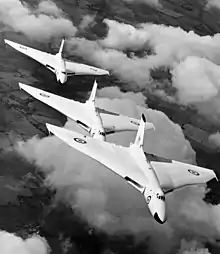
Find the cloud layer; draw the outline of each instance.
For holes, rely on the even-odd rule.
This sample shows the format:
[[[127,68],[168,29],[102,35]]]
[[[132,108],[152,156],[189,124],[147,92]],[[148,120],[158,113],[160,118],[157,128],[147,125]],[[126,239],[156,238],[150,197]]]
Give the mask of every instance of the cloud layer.
[[[0,21],[11,30],[22,33],[30,39],[38,41],[45,41],[57,36],[59,37],[66,36],[72,36],[76,33],[76,29],[70,20],[68,20],[62,12],[53,2],[49,1],[41,1],[36,8],[28,6],[27,4],[23,3],[18,0],[0,0]]]

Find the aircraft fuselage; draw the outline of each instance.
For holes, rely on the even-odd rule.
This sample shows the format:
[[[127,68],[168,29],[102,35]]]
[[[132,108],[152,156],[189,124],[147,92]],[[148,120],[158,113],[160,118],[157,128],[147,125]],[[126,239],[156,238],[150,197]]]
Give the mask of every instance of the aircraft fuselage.
[[[162,224],[166,222],[166,213],[165,196],[163,190],[162,190],[157,176],[154,170],[149,161],[147,161],[143,151],[142,148],[137,147],[136,145],[132,144],[130,147],[131,155],[137,163],[142,170],[148,180],[148,184],[147,182],[145,187],[144,185],[143,194],[146,202],[151,213],[154,218],[158,223]]]
[[[87,101],[85,104],[86,108],[87,106],[87,111],[88,111],[91,118],[91,122],[92,122],[90,126],[90,130],[89,131],[91,136],[96,139],[104,141],[106,140],[106,135],[104,130],[102,121],[101,117],[96,108],[94,102],[90,101]]]
[[[55,72],[58,83],[59,81],[62,84],[64,84],[67,80],[66,67],[65,60],[63,59],[61,54],[59,53],[58,52],[55,56],[57,66],[57,70],[56,68]]]

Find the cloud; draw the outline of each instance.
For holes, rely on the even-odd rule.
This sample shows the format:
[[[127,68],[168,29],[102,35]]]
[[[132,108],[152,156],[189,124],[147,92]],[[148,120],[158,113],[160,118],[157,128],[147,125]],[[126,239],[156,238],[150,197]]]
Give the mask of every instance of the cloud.
[[[157,6],[161,6],[160,1],[158,0],[122,0],[129,3],[136,3],[140,2],[141,3],[145,3],[149,5]]]
[[[129,90],[140,90],[145,89],[153,93],[162,95],[164,99],[170,100],[171,96],[178,103],[187,105],[192,104],[202,113],[219,124],[220,107],[219,103],[220,99],[219,89],[220,39],[220,35],[216,34],[213,36],[200,36],[192,31],[187,32],[179,27],[160,25],[147,23],[134,26],[122,23],[112,20],[105,19],[104,21],[108,27],[108,33],[106,37],[97,41],[90,41],[83,38],[72,38],[69,42],[67,49],[72,54],[77,54],[85,58],[86,60],[99,66],[108,69],[120,79],[126,83]],[[158,70],[170,70],[171,82],[166,75],[167,80],[154,81],[151,76],[152,70]]]
[[[183,239],[181,242],[181,244],[180,248],[177,253],[178,254],[210,254],[210,253],[206,247],[205,249],[202,243],[201,245],[201,242],[195,240],[189,241],[187,241]]]
[[[193,103],[208,101],[219,95],[220,89],[220,74],[219,67],[210,61],[206,59],[192,56],[188,56],[187,58],[178,65],[176,67],[173,71],[173,84],[178,90],[178,96],[181,102],[186,104]]]
[[[220,132],[216,132],[216,133],[210,135],[209,138],[209,142],[217,148],[219,148],[220,146]]]
[[[146,204],[143,198],[139,193],[102,165],[81,153],[71,148],[54,136],[50,136],[42,139],[36,137],[32,138],[25,143],[19,143],[16,149],[20,155],[24,156],[30,163],[35,163],[41,171],[45,173],[46,177],[45,184],[57,190],[56,200],[66,201],[93,225],[106,231],[111,234],[121,230],[131,231],[137,236],[140,231],[149,237],[149,248],[156,253],[170,253],[171,250],[178,250],[182,239],[186,236],[188,240],[192,240],[196,239],[200,242],[212,240],[220,236],[220,226],[217,222],[219,219],[219,206],[214,207],[206,204],[203,200],[206,191],[205,186],[188,187],[167,195],[167,201],[168,219],[167,223],[162,226],[155,222],[149,212]],[[186,141],[180,127],[169,120],[162,112],[139,106],[134,103],[136,101],[135,94],[131,97],[130,94],[124,94],[116,90],[118,98],[112,99],[112,89],[102,89],[97,93],[103,96],[97,100],[97,106],[139,118],[142,112],[156,125],[156,132],[152,131],[146,132],[144,150],[174,159],[191,163],[195,163],[195,154],[188,141]],[[125,132],[108,136],[108,141],[123,145],[128,145],[135,137],[135,132]],[[65,125],[66,128],[78,131],[84,133],[74,122],[68,121]],[[141,95],[137,94],[138,99]],[[110,90],[109,98],[107,97]]]
[[[48,254],[50,253],[50,249],[45,239],[38,236],[39,235],[34,235],[25,240],[13,234],[9,233],[5,231],[0,231],[0,252],[3,254],[15,254],[13,253],[22,254]]]
[[[93,15],[85,15],[83,16],[78,28],[82,30],[85,30],[89,25],[93,23],[95,19],[95,15],[91,16]]]
[[[140,87],[146,87],[147,82],[148,83],[150,78],[150,74],[148,69],[146,65],[146,59],[128,58],[126,54],[121,51],[109,48],[103,48],[99,42],[95,41],[89,41],[83,38],[79,38],[73,37],[69,42],[66,47],[70,55],[71,54],[78,55],[84,57],[88,61],[99,66],[109,70],[115,75],[119,78],[126,82],[130,82],[130,86],[133,81],[132,89],[136,84]]]
[[[45,41],[57,36],[74,36],[77,30],[72,23],[72,22],[62,15],[62,11],[58,9],[58,7],[50,1],[42,1],[36,8],[28,6],[27,4],[23,3],[18,0],[0,0],[0,21],[6,26],[12,29],[16,32],[21,32],[30,39],[38,41]]]
[[[117,99],[122,99],[123,99],[124,103],[126,99],[130,101],[129,102],[128,104],[132,105],[132,108],[135,108],[135,104],[138,105],[142,106],[146,106],[146,103],[145,105],[147,98],[140,92],[136,93],[132,92],[125,92],[123,93],[121,92],[119,87],[115,86],[110,86],[112,87],[105,87],[97,91],[97,96],[100,98],[116,99],[116,102],[120,103],[120,100]],[[114,107],[115,104],[113,105],[112,103],[111,107]],[[108,103],[106,103],[106,106],[108,106]],[[115,107],[116,108],[119,106],[117,105]],[[126,111],[128,111],[127,109]]]
[[[47,15],[49,16],[53,15],[51,16],[59,17],[63,15],[64,15],[63,11],[56,6],[56,4],[51,1],[41,1],[38,6],[37,10],[35,11],[38,13],[42,13]]]
[[[209,8],[213,7],[220,8],[220,2],[217,0],[208,0],[207,3],[206,7]]]

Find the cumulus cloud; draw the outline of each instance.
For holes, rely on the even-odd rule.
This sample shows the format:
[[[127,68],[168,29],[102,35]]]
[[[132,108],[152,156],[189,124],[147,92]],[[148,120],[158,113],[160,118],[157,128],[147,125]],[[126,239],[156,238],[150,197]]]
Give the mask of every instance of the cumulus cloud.
[[[147,98],[140,92],[136,93],[132,92],[127,92],[123,93],[121,92],[119,87],[115,86],[114,87],[110,86],[112,87],[105,87],[97,91],[97,96],[100,98],[106,98],[109,103],[109,100],[107,99],[116,99],[118,100],[115,101],[119,103],[121,101],[119,99],[123,99],[124,102],[126,101],[124,100],[129,100],[128,104],[132,105],[132,108],[136,108],[135,107],[134,105],[147,106],[146,103]],[[113,106],[115,105],[116,110],[119,105],[112,104],[111,107],[115,107]],[[106,103],[106,106],[108,106],[108,103]],[[130,112],[132,111],[126,110],[128,113],[128,111]],[[124,105],[126,103],[122,104]],[[99,103],[99,100],[98,101]]]
[[[89,15],[85,15],[83,16],[78,28],[82,30],[86,29],[90,24],[94,22],[95,18],[95,16]]]
[[[216,133],[210,135],[209,138],[209,142],[217,148],[219,148],[220,146],[220,132],[216,132]]]
[[[188,57],[178,65],[176,67],[173,71],[173,84],[178,90],[178,94],[179,98],[182,102],[187,104],[207,101],[219,95],[220,87],[220,74],[219,67],[210,61],[204,58],[200,58],[192,56],[188,56]]]
[[[76,33],[76,29],[72,23],[72,22],[62,15],[62,11],[54,4],[50,1],[42,1],[36,8],[28,6],[27,4],[23,3],[18,0],[0,0],[0,20],[3,24],[16,32],[21,32],[30,39],[41,41],[48,40],[53,37],[60,36],[72,36]]]
[[[37,9],[36,12],[45,14],[50,16],[51,15],[57,17],[64,15],[64,14],[56,5],[56,4],[51,1],[41,1],[39,4]]]
[[[206,247],[205,249],[202,243],[201,245],[201,242],[194,240],[190,241],[186,241],[184,238],[181,242],[181,244],[180,248],[177,253],[178,254],[210,254],[209,250]]]
[[[30,162],[35,164],[45,173],[46,177],[45,184],[57,189],[56,200],[60,200],[65,201],[80,212],[90,223],[97,227],[104,229],[109,233],[113,233],[119,230],[128,230],[134,233],[143,232],[150,237],[150,249],[158,253],[170,253],[171,249],[179,250],[180,242],[187,234],[188,239],[196,239],[201,242],[205,239],[212,240],[219,236],[220,227],[216,221],[219,220],[219,206],[214,207],[205,203],[202,199],[206,191],[205,186],[188,187],[167,195],[168,222],[162,226],[155,222],[149,212],[146,204],[143,198],[139,193],[109,170],[99,163],[70,147],[54,136],[50,136],[42,139],[35,137],[29,140],[25,143],[19,143],[16,150]],[[157,111],[135,104],[135,93],[132,98],[129,94],[120,95],[118,90],[114,93],[119,97],[114,99],[108,99],[108,89],[102,89],[98,92],[103,96],[97,100],[97,106],[139,118],[143,111],[151,122],[155,123],[156,131],[152,131],[146,132],[144,150],[158,154],[163,156],[190,163],[195,163],[195,154],[188,141],[186,141],[180,127],[172,122],[161,112]],[[108,136],[108,141],[127,146],[130,142],[134,140],[135,132],[125,132],[120,134],[116,134]],[[65,125],[65,127],[85,134],[85,132],[73,122],[69,121]],[[112,98],[111,88],[109,97]]]
[[[48,254],[50,253],[50,249],[45,239],[38,236],[39,235],[34,235],[25,240],[13,234],[9,233],[5,231],[0,231],[0,252],[3,254],[15,254],[13,253],[22,254]]]
[[[206,7],[209,8],[213,7],[220,8],[220,2],[217,0],[208,0],[207,3]]]
[[[107,69],[124,81],[129,83],[130,89],[136,88],[149,90],[157,93],[163,91],[164,99],[170,99],[169,89],[173,87],[178,92],[172,92],[172,96],[177,103],[192,104],[196,106],[200,112],[212,118],[213,121],[219,122],[219,75],[220,53],[220,37],[218,33],[213,36],[200,36],[192,31],[187,32],[179,27],[166,26],[147,23],[134,26],[122,23],[112,20],[105,19],[104,21],[109,28],[106,38],[96,41],[89,41],[82,38],[74,38],[70,40],[68,46],[69,52],[82,56],[89,61]],[[165,70],[169,69],[172,76],[172,82],[166,83],[165,81],[155,82],[151,76],[151,71],[159,68]],[[136,55],[137,50],[143,54]]]

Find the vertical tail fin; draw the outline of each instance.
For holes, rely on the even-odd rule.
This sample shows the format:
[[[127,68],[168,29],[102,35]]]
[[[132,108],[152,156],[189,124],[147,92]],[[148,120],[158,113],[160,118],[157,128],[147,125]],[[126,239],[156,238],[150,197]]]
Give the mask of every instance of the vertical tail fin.
[[[94,84],[90,95],[89,100],[90,101],[94,103],[95,101],[95,100],[97,89],[98,84],[97,83],[95,79]]]
[[[65,38],[63,38],[61,42],[60,49],[59,47],[59,52],[57,53],[62,54],[63,49],[65,41]]]
[[[134,144],[139,147],[141,148],[143,147],[144,137],[145,127],[146,123],[146,119],[144,114],[142,114],[142,115],[139,127],[137,133]]]

